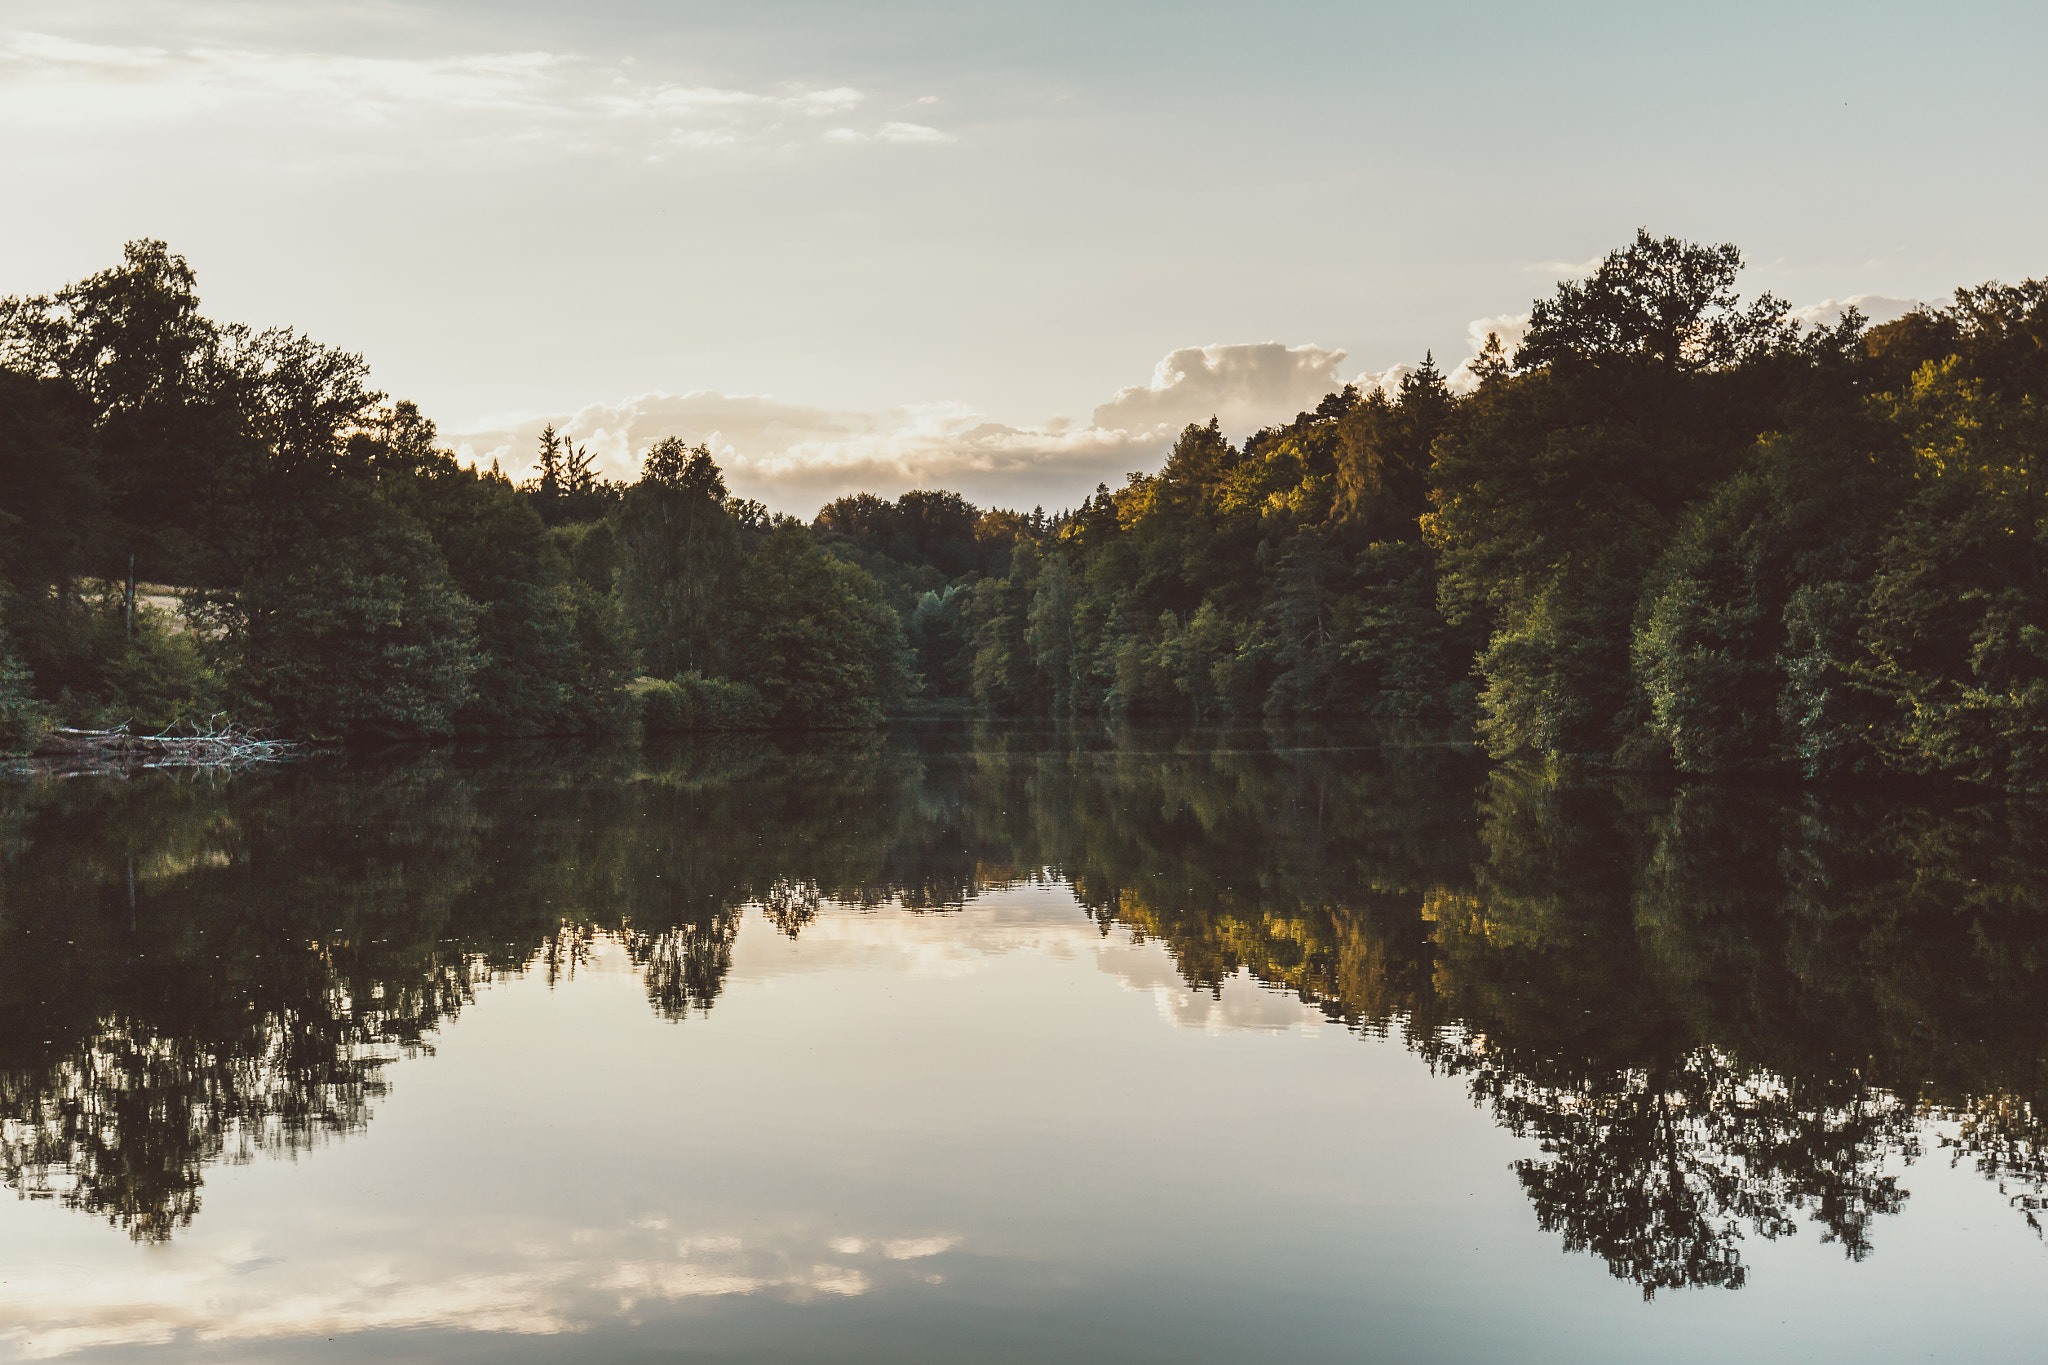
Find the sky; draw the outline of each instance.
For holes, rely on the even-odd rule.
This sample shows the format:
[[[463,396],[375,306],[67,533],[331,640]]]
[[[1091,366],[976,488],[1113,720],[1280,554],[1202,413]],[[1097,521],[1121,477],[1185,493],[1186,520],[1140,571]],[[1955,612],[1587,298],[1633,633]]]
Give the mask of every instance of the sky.
[[[1216,415],[1234,439],[1432,352],[1447,371],[1638,228],[1744,248],[1744,283],[1823,316],[1851,298],[1880,318],[1967,284],[2048,275],[2047,7],[2035,4],[1277,3],[654,3],[650,0],[280,3],[0,0],[0,295],[42,292],[116,262],[125,239],[161,237],[193,264],[210,317],[299,329],[367,357],[380,389],[419,402],[453,449],[520,473],[550,420],[624,476],[662,435],[711,443],[735,492],[802,515],[840,493],[948,486],[984,504],[1057,508],[1159,461],[1180,426]]]

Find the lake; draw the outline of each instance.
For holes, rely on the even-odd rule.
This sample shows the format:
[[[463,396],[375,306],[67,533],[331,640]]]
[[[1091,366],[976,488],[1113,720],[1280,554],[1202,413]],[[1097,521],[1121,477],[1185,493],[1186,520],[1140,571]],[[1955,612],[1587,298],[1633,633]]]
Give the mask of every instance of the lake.
[[[329,756],[257,773],[22,781],[0,788],[0,1347],[5,1359],[256,1361],[2015,1361],[2041,1358],[2048,1289],[2048,825],[2042,808],[1989,797],[1595,780],[1481,762],[1461,748],[1373,736],[1077,730],[972,724],[855,735],[690,740],[638,749],[456,748]]]

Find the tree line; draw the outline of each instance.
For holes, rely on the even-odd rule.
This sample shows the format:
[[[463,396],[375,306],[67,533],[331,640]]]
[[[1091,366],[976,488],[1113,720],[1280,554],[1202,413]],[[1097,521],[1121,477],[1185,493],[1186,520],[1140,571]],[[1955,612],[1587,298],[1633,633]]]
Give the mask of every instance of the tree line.
[[[1331,393],[1317,408],[1233,446],[1213,423],[1184,430],[1165,465],[1021,535],[1005,570],[927,590],[907,620],[926,686],[957,689],[991,712],[1283,717],[1324,722],[1379,718],[1470,727],[1487,750],[1624,768],[1854,778],[1912,774],[2036,791],[2048,785],[2048,601],[2042,574],[2048,374],[2048,282],[1982,286],[1876,327],[1851,310],[1832,326],[1801,327],[1779,299],[1736,294],[1740,252],[1643,234],[1534,305],[1525,341],[1510,355],[1495,336],[1460,394],[1427,357],[1387,391]]]
[[[656,729],[865,724],[905,708],[1009,715],[1391,721],[1468,730],[1496,757],[1525,754],[1624,768],[1845,778],[1935,776],[2028,791],[2048,786],[2048,597],[2042,578],[2048,281],[1981,285],[1877,327],[1851,309],[1834,325],[1800,326],[1780,299],[1738,295],[1739,251],[1643,233],[1534,305],[1525,339],[1511,351],[1494,338],[1456,391],[1430,358],[1371,393],[1347,386],[1291,421],[1231,443],[1214,422],[1183,431],[1164,464],[1053,515],[978,508],[950,491],[839,498],[805,525],[730,496],[708,451],[663,441],[630,487],[596,477],[589,452],[546,432],[538,475],[524,484],[457,464],[416,409],[370,392],[363,362],[279,329],[258,333],[201,319],[189,267],[157,243],[132,243],[123,265],[51,296],[0,303],[0,524],[7,528],[0,720],[17,738],[41,716],[90,712],[178,715],[221,706],[290,728],[338,734],[540,733],[602,728],[636,712]],[[130,610],[122,581],[131,557],[150,580],[181,585],[193,630]]]
[[[806,526],[729,496],[708,451],[662,441],[629,487],[597,477],[589,451],[546,432],[537,475],[525,483],[459,462],[416,406],[372,390],[365,361],[290,330],[217,323],[200,313],[194,271],[160,242],[136,241],[117,266],[49,295],[0,300],[0,751],[27,746],[50,725],[173,724],[221,713],[300,737],[374,738],[581,733],[618,729],[643,708],[658,725],[834,726],[872,724],[909,685],[899,623],[864,570],[824,553]]]

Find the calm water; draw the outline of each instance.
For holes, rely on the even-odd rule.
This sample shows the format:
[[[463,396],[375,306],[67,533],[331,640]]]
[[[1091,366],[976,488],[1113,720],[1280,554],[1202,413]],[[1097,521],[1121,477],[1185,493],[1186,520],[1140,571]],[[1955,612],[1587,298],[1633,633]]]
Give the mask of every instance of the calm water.
[[[2048,1258],[2037,1219],[2048,1176],[2048,822],[2011,803],[1565,781],[1437,748],[984,728],[570,754],[504,749],[326,760],[236,779],[86,779],[0,787],[0,1176],[0,1356],[17,1359],[955,1361],[2039,1360],[2048,1317]]]

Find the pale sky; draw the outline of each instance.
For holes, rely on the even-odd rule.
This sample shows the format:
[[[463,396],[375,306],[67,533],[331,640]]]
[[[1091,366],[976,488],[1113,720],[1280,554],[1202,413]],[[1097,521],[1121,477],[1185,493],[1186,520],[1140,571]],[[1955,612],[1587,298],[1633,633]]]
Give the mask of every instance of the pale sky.
[[[1169,432],[1216,411],[1234,436],[1289,416],[1335,385],[1434,353],[1448,368],[1560,276],[1648,228],[1746,250],[1745,284],[1811,307],[1865,295],[1880,315],[1967,283],[2048,275],[2048,8],[2038,4],[1168,4],[482,3],[0,2],[0,293],[40,292],[114,262],[128,237],[161,236],[195,265],[210,316],[288,325],[367,355],[380,388],[418,401],[453,444],[518,471],[537,427],[552,418],[625,473],[660,435],[713,441],[736,491],[803,514],[840,492],[949,485],[984,503],[1060,506],[1159,459]]]

